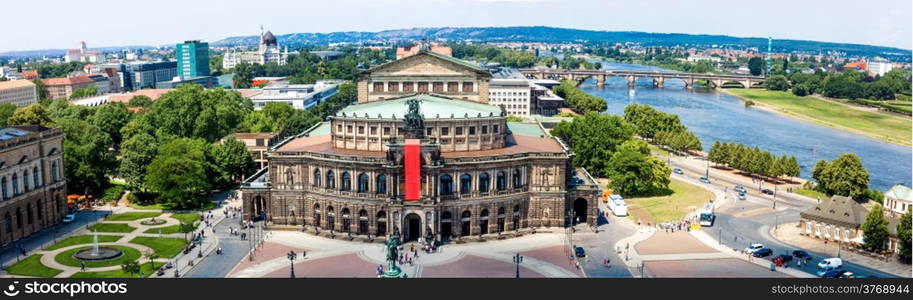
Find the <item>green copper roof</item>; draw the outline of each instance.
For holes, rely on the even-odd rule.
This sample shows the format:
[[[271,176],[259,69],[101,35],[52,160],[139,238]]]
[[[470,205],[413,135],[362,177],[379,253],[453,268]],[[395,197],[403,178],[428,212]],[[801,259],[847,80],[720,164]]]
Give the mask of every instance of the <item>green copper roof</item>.
[[[507,126],[511,133],[515,135],[520,135],[534,137],[547,137],[550,135],[541,129],[542,128],[537,124],[524,123],[516,122],[507,122]]]
[[[913,200],[913,191],[911,188],[901,185],[894,185],[886,194],[885,192],[886,196],[890,196],[896,199],[902,200],[906,200],[908,201]]]
[[[408,113],[407,101],[414,98],[420,100],[420,110],[425,119],[469,118],[501,116],[502,112],[500,107],[492,105],[463,100],[453,99],[447,97],[431,94],[414,94],[398,98],[353,105],[344,108],[335,114],[336,117],[349,116],[364,117],[367,115],[368,118],[401,119]]]

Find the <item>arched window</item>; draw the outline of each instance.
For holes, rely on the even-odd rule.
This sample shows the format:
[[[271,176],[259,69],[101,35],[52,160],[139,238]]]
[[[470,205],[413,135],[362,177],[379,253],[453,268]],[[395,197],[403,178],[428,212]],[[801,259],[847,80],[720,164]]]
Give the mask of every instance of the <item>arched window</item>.
[[[451,176],[446,174],[441,176],[440,181],[440,194],[443,195],[452,195],[453,193],[453,180]]]
[[[463,194],[469,194],[471,190],[472,179],[470,175],[468,174],[464,174],[460,176],[460,193]]]
[[[388,192],[386,191],[387,185],[387,176],[383,174],[377,176],[376,183],[376,194],[385,194]]]
[[[348,172],[344,172],[342,175],[341,180],[341,190],[346,191],[350,191],[351,189],[351,176]]]
[[[327,229],[331,230],[335,230],[335,214],[334,209],[332,206],[328,206],[327,211]]]
[[[367,193],[369,189],[369,175],[365,174],[366,173],[361,173],[358,178],[358,192],[361,193]]]
[[[319,228],[321,225],[321,218],[320,207],[319,203],[314,205],[313,214],[313,223],[315,227]]]
[[[24,170],[23,173],[23,177],[22,179],[23,183],[24,191],[27,192],[30,190],[29,175],[28,170]]]
[[[479,175],[479,191],[485,193],[489,192],[490,182],[490,177],[488,173],[483,173]]]
[[[488,232],[489,217],[489,213],[488,209],[483,209],[480,214],[479,225],[481,234],[487,234]]]
[[[8,233],[12,232],[12,218],[9,212],[7,212],[4,217],[4,222],[5,232]]]
[[[357,233],[361,235],[365,235],[368,234],[368,227],[369,222],[368,218],[368,214],[366,210],[363,209],[359,211],[358,216],[358,224]]]
[[[28,203],[26,206],[26,210],[27,224],[32,224],[33,222],[33,218],[32,207],[31,203]]]
[[[513,230],[517,230],[519,228],[520,222],[520,216],[521,214],[519,205],[515,205],[513,211],[513,220],[512,224]]]
[[[22,216],[21,207],[17,207],[16,210],[16,225],[17,229],[21,229],[22,227],[22,221],[23,217]]]
[[[13,173],[11,181],[12,181],[12,185],[13,195],[17,195],[20,193],[19,190],[19,181],[18,174]]]
[[[7,188],[7,179],[4,175],[1,180],[0,178],[0,189],[2,189],[2,199],[4,199],[4,200],[9,198],[9,196]]]
[[[497,190],[500,191],[504,191],[506,188],[507,183],[506,182],[506,175],[503,171],[499,171],[497,174],[496,184],[497,186]]]
[[[43,219],[43,217],[44,199],[39,199],[37,202],[37,211],[36,209],[38,219]]]
[[[341,210],[343,223],[341,231],[344,232],[350,232],[351,222],[350,210],[347,208],[343,208],[342,212]]]
[[[40,180],[40,174],[39,169],[37,166],[33,168],[32,177],[33,175],[33,181],[34,185],[36,188],[41,186],[42,184]]]
[[[461,220],[460,218],[461,228],[460,235],[463,236],[467,236],[471,235],[470,230],[471,217],[471,213],[467,210],[461,213]]]
[[[55,183],[59,181],[58,170],[57,163],[58,162],[54,161],[51,166],[52,180]]]
[[[319,169],[315,169],[314,171],[313,178],[313,186],[318,187],[320,186],[321,182],[321,173]]]
[[[504,207],[499,207],[497,211],[497,232],[503,232],[505,228],[505,211],[506,211]]]
[[[376,235],[379,236],[384,236],[386,235],[387,221],[387,215],[385,211],[379,211],[377,214]]]
[[[327,172],[327,180],[326,178],[327,185],[326,187],[330,189],[334,189],[336,188],[335,179],[335,175],[334,171],[331,170]]]
[[[521,173],[519,169],[515,169],[513,172],[512,176],[513,184],[513,188],[521,188],[522,186],[522,180]]]

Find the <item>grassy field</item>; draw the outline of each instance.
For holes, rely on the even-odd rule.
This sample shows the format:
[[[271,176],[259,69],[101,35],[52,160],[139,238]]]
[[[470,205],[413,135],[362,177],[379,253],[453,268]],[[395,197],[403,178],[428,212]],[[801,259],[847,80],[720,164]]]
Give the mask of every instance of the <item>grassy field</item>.
[[[170,225],[172,226],[156,227],[147,229],[144,233],[153,234],[169,234],[180,233],[180,225]]]
[[[807,189],[798,189],[793,191],[794,193],[805,196],[815,199],[823,199],[821,200],[829,199],[830,197],[823,193],[815,190]]]
[[[126,273],[119,269],[117,270],[98,272],[78,272],[72,275],[70,278],[130,278],[135,276]],[[145,263],[141,263],[141,273],[144,277],[148,277],[160,267],[165,264],[160,262],[154,262],[153,264]]]
[[[159,257],[166,258],[171,258],[175,256],[179,253],[186,247],[188,243],[186,240],[179,238],[167,238],[145,237],[136,237],[129,242],[131,243],[146,246],[154,250]]]
[[[29,276],[46,278],[50,278],[56,276],[63,271],[44,266],[40,261],[42,255],[36,255],[32,255],[5,269],[8,273],[12,275]]]
[[[142,255],[139,250],[130,247],[115,245],[107,245],[106,247],[117,248],[124,252],[123,255],[113,259],[98,261],[86,261],[86,267],[103,267],[119,265],[126,261],[138,260]],[[82,247],[69,250],[60,253],[55,257],[55,261],[61,264],[76,267],[81,267],[81,261],[73,257],[74,253],[80,250],[93,248],[90,246],[88,247]]]
[[[85,244],[89,244],[93,243],[93,235],[81,235],[77,236],[72,236],[62,240],[51,246],[43,250],[53,250],[62,248],[74,245]],[[115,242],[123,237],[118,235],[98,235],[98,239],[99,243],[110,242]]]
[[[167,209],[161,204],[156,204],[144,205],[136,203],[131,203],[130,206],[131,208],[141,210],[160,210]]]
[[[913,128],[910,118],[897,115],[864,111],[847,107],[843,105],[811,97],[798,97],[788,92],[772,91],[757,89],[734,89],[725,91],[742,98],[752,100],[760,104],[775,108],[779,112],[801,119],[809,120],[824,125],[868,136],[888,142],[904,145],[911,145],[911,135]]]
[[[157,217],[162,214],[159,212],[127,212],[125,213],[114,214],[107,217],[107,221],[130,221],[147,218]]]
[[[89,228],[91,231],[100,232],[123,233],[128,233],[137,229],[126,224],[118,223],[99,223],[94,225]]]
[[[192,213],[183,213],[181,214],[174,214],[170,216],[170,217],[179,221],[179,222],[183,222],[192,223],[200,220],[200,214]]]
[[[660,195],[651,197],[631,198],[626,199],[629,210],[629,214],[633,219],[648,223],[657,223],[675,221],[681,220],[689,213],[699,208],[713,197],[712,193],[700,187],[680,181],[675,179],[671,179],[670,190],[664,195]]]

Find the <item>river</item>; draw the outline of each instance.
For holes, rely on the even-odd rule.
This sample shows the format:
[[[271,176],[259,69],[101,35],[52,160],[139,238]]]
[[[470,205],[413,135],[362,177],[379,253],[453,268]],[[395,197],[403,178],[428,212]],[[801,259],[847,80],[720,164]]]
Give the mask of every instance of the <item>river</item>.
[[[635,88],[629,89],[624,78],[608,78],[604,88],[599,88],[592,78],[581,84],[580,88],[593,95],[606,99],[608,103],[607,113],[622,115],[625,107],[632,103],[646,104],[665,112],[678,115],[681,120],[701,141],[705,151],[709,149],[715,141],[739,142],[752,146],[758,146],[775,154],[795,155],[802,168],[801,178],[810,178],[813,166],[819,159],[831,160],[844,153],[854,153],[859,156],[870,175],[870,187],[885,191],[895,184],[911,185],[911,147],[897,145],[807,122],[794,119],[775,113],[753,108],[746,108],[738,98],[706,88],[685,89],[684,82],[677,80],[666,80],[664,88],[653,88],[651,80],[645,78],[637,81]],[[663,70],[656,67],[615,63],[602,61],[602,68],[609,69]]]

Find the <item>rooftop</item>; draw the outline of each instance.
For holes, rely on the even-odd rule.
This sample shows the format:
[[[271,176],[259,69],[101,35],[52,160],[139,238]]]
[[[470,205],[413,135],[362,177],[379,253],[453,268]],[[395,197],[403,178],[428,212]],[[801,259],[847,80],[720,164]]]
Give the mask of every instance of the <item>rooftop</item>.
[[[43,83],[48,86],[63,85],[70,85],[90,83],[96,82],[88,76],[83,75],[81,76],[70,77],[56,78],[52,78],[42,79]]]
[[[336,113],[336,117],[349,116],[355,116],[362,117],[391,119],[396,118],[401,118],[408,113],[407,101],[414,99],[420,100],[420,110],[425,120],[452,118],[466,118],[499,116],[503,115],[500,107],[492,105],[463,100],[453,99],[432,94],[414,94],[394,99],[357,104],[348,106]]]
[[[18,88],[27,87],[34,87],[35,85],[34,83],[29,80],[12,80],[8,81],[4,81],[0,82],[0,89]]]
[[[557,141],[552,138],[533,137],[521,135],[508,135],[505,140],[505,147],[497,149],[470,151],[446,152],[440,153],[443,158],[479,157],[511,154],[530,153],[564,153],[563,149]],[[332,136],[328,134],[323,135],[301,136],[296,138],[284,144],[275,150],[278,153],[287,153],[310,152],[324,154],[381,157],[385,156],[385,152],[381,151],[372,151],[341,149],[333,147]]]
[[[899,184],[894,186],[885,193],[885,197],[891,197],[898,200],[913,201],[913,190],[909,187]]]
[[[864,222],[868,212],[865,207],[851,198],[843,196],[834,196],[829,199],[823,201],[808,209],[800,214],[803,218],[807,218],[833,224],[838,223],[850,226],[860,226]]]

